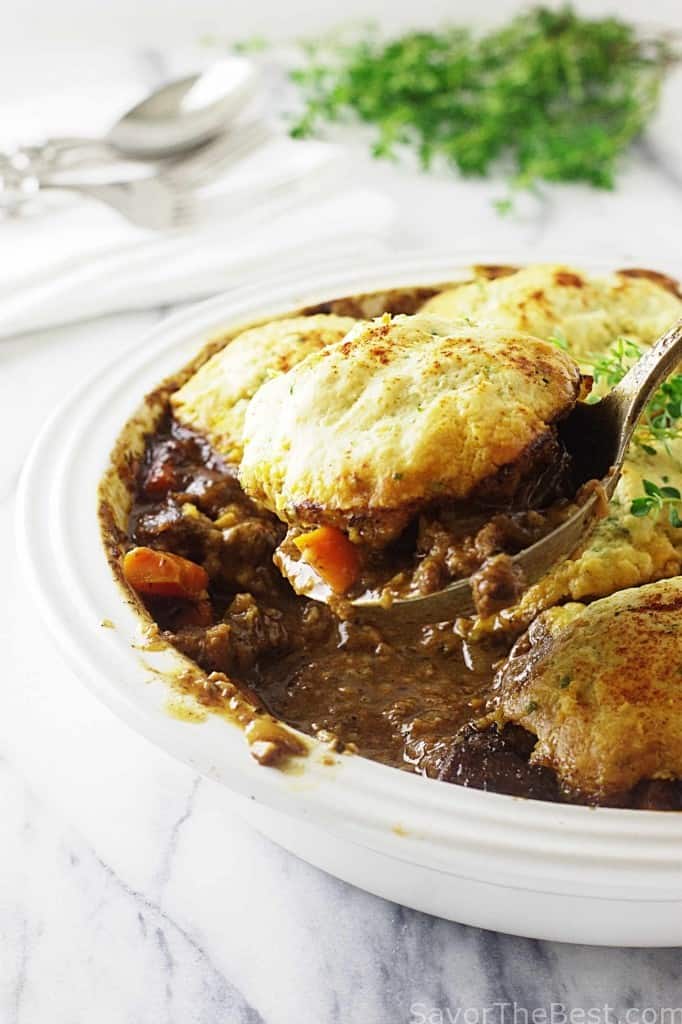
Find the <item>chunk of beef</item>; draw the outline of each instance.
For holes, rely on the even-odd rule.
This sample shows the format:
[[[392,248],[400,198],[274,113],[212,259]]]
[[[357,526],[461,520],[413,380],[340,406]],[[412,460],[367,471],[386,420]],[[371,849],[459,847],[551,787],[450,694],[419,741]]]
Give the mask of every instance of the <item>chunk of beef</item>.
[[[282,652],[290,646],[288,633],[284,621],[282,613],[276,609],[259,605],[251,594],[241,593],[235,597],[225,616],[225,621],[229,624],[232,650],[232,665],[235,671],[244,671],[252,667],[258,659]]]
[[[484,507],[511,509],[525,509],[542,507],[562,497],[571,496],[575,491],[572,460],[555,427],[551,427],[542,435],[533,441],[516,461],[502,467],[493,475],[479,484],[472,496],[473,502]]]
[[[173,552],[202,565],[208,574],[212,585],[229,590],[249,590],[261,596],[274,587],[282,587],[282,582],[272,563],[272,555],[285,529],[268,513],[259,513],[248,517],[241,503],[231,516],[229,505],[225,518],[229,525],[222,526],[223,516],[216,523],[191,505],[181,505],[175,497],[168,497],[166,501],[139,513],[133,525],[133,536],[135,543]]]
[[[165,631],[164,635],[167,640],[195,662],[208,673],[215,671],[229,673],[231,662],[231,647],[230,628],[227,623],[222,622],[208,628],[197,626],[186,626],[174,631]]]
[[[138,544],[172,552],[203,566],[213,584],[225,582],[229,573],[222,556],[222,531],[209,519],[192,506],[182,505],[171,496],[164,503],[156,505],[140,513],[133,525],[133,539]]]
[[[169,438],[151,445],[147,451],[140,475],[140,491],[143,496],[152,500],[163,497],[171,490],[177,487],[180,481],[177,464],[176,451],[176,443]]]
[[[235,597],[224,616],[224,621],[208,628],[188,626],[166,634],[167,639],[208,672],[217,671],[238,676],[252,668],[258,659],[286,651],[290,646],[289,635],[281,612],[276,609],[259,605],[251,594],[242,593]]]
[[[206,457],[206,446],[204,442],[177,424],[171,423],[167,428],[162,430],[148,445],[140,470],[139,481],[139,491],[146,498],[152,500],[161,498],[171,491],[181,489],[184,480],[192,478],[194,469],[203,465]]]
[[[481,568],[483,573],[480,582],[480,602],[495,603],[497,608],[511,604],[519,594],[521,582],[510,563],[499,557],[518,553],[551,530],[554,520],[547,515],[534,511],[496,515],[479,528],[476,520],[462,525],[444,508],[437,513],[420,517],[416,549],[420,557],[412,577],[412,589],[416,592],[426,594],[440,589],[455,579],[467,578]]]
[[[525,584],[522,571],[513,562],[509,555],[500,553],[487,558],[471,579],[474,603],[477,613],[482,617],[486,617],[514,603],[523,591]]]
[[[192,479],[184,484],[182,491],[177,497],[178,501],[187,500],[194,504],[204,513],[212,519],[218,518],[223,510],[231,504],[239,496],[244,500],[236,480],[216,470],[205,467],[195,471]]]
[[[464,728],[459,735],[449,754],[445,759],[438,777],[445,781],[472,788],[540,800],[559,801],[561,796],[555,774],[548,769],[529,765],[529,758],[536,741],[534,736],[521,727],[507,725],[501,733],[494,725],[481,732],[471,725]]]
[[[496,515],[476,533],[474,545],[478,558],[482,560],[499,553],[515,554],[529,546],[552,528],[547,517],[538,512],[530,511],[524,513]]]
[[[639,809],[665,811],[682,811],[682,781],[678,780],[643,780],[630,792],[627,806]]]

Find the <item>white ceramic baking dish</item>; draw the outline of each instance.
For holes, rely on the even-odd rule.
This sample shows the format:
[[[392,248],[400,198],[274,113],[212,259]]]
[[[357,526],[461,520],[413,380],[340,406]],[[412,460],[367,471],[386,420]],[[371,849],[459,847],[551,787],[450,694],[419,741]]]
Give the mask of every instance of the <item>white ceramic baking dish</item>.
[[[682,814],[555,805],[469,790],[405,773],[353,755],[330,756],[327,748],[310,740],[310,753],[290,771],[261,767],[251,757],[241,729],[217,715],[193,724],[169,714],[167,677],[185,663],[174,649],[145,649],[139,615],[125,597],[104,555],[97,513],[97,488],[123,424],[141,408],[143,396],[193,357],[211,335],[228,328],[342,295],[451,280],[467,273],[450,258],[420,256],[374,267],[326,268],[266,280],[175,315],[142,339],[136,352],[85,383],[58,409],[42,432],[25,467],[18,502],[18,546],[39,608],[63,653],[85,683],[122,719],[173,755],[242,796],[242,812],[265,834],[310,862],[376,894],[456,921],[528,936],[587,943],[626,945],[682,945]]]

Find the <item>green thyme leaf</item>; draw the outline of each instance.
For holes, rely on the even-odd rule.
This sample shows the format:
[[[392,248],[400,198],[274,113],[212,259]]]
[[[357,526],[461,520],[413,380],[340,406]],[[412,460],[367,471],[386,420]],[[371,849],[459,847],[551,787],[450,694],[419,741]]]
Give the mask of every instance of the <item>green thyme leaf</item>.
[[[669,440],[680,435],[682,414],[682,374],[674,374],[661,385],[647,404],[641,424],[635,436],[635,441],[647,454],[654,455],[658,452],[650,440],[659,441],[667,448]],[[602,385],[604,389],[611,389],[620,382],[634,363],[641,357],[643,350],[639,345],[625,338],[619,338],[611,347],[607,354],[595,360],[592,371],[595,385]],[[598,396],[594,395],[594,400],[598,400]]]
[[[682,523],[679,513],[678,505],[682,499],[680,489],[666,485],[660,487],[650,480],[643,479],[642,484],[646,495],[632,500],[630,507],[630,513],[635,516],[642,517],[654,512],[659,513],[668,506],[669,521],[674,528],[680,527]]]
[[[548,338],[548,342],[565,351],[569,350],[568,349],[568,341],[563,335],[558,332]]]
[[[513,199],[510,197],[502,197],[497,199],[493,200],[493,206],[501,216],[505,216],[511,213],[514,207]]]
[[[534,7],[487,34],[477,35],[462,27],[407,32],[389,40],[366,30],[353,42],[333,40],[306,47],[303,64],[291,73],[302,95],[303,110],[291,131],[297,137],[315,134],[326,123],[351,119],[374,127],[374,154],[395,160],[403,148],[411,148],[424,168],[437,161],[449,163],[465,175],[488,175],[498,167],[506,168],[514,188],[534,188],[539,181],[562,182],[584,181],[601,188],[612,188],[622,154],[639,135],[655,111],[667,70],[679,58],[663,33],[643,38],[632,24],[616,17],[588,18],[567,5],[560,8]],[[510,212],[510,198],[495,203],[500,213]]]
[[[652,508],[652,504],[647,498],[641,497],[633,500],[630,507],[630,513],[637,517],[643,517],[648,515]]]

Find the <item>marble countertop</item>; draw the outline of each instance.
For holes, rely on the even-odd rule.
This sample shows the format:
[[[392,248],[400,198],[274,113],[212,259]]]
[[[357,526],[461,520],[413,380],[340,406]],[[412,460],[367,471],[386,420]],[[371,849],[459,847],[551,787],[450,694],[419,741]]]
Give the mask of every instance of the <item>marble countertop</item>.
[[[464,1024],[607,1024],[680,1024],[680,951],[579,948],[498,935],[435,919],[375,898],[329,877],[276,847],[245,825],[222,788],[193,774],[129,730],[91,696],[60,660],[40,625],[35,625],[11,541],[14,497],[20,469],[36,431],[67,388],[130,347],[169,310],[124,314],[0,342],[0,533],[3,556],[0,621],[3,664],[0,715],[0,1021],[4,1024],[127,1024],[133,1022],[313,1024],[421,1024],[460,1020]],[[433,243],[452,245],[454,254],[471,249],[527,255],[568,254],[574,259],[648,264],[679,272],[682,231],[682,178],[671,144],[675,104],[669,100],[656,130],[627,163],[616,192],[600,193],[576,187],[550,190],[542,201],[502,221],[490,209],[497,185],[419,178],[405,171],[360,160],[354,173],[359,182],[387,191],[403,215],[395,244]]]

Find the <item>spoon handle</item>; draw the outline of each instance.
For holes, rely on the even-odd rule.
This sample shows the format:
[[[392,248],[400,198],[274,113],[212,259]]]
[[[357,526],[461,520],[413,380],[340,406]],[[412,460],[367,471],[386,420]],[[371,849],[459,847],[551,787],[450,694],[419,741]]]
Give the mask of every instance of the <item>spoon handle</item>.
[[[644,408],[654,392],[682,360],[682,317],[658,339],[650,349],[646,351],[603,401],[618,408],[621,423],[620,430],[619,461],[627,447]]]
[[[36,175],[100,163],[121,162],[122,158],[109,144],[105,138],[100,139],[92,137],[56,137],[8,151],[0,152],[0,168],[27,175]]]

